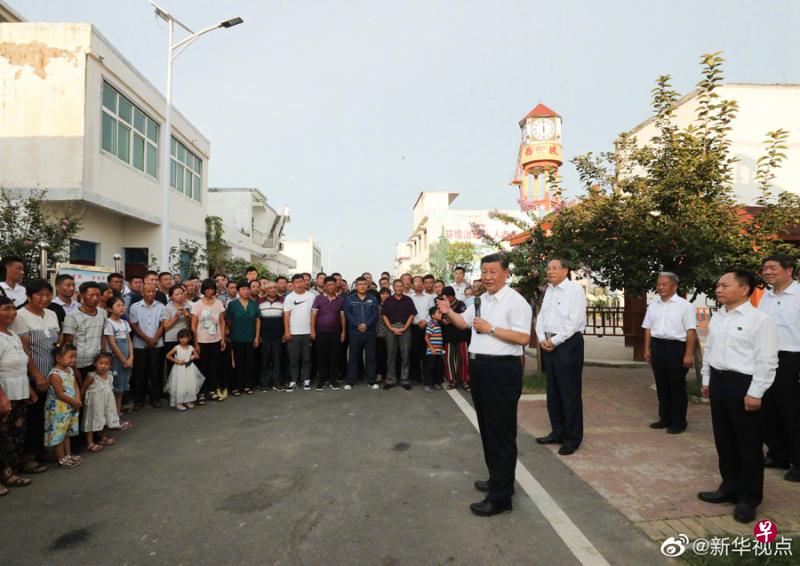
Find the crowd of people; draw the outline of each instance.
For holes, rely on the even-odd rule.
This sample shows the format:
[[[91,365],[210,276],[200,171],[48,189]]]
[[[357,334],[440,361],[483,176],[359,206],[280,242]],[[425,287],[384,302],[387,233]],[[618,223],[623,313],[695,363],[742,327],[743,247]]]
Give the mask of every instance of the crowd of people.
[[[74,468],[84,463],[80,452],[97,453],[118,442],[111,432],[133,427],[124,414],[146,407],[159,408],[166,399],[178,413],[260,391],[352,390],[360,381],[373,390],[420,385],[428,392],[459,387],[470,391],[467,348],[471,332],[454,326],[436,303],[439,298],[455,313],[462,313],[483,291],[480,280],[467,283],[464,268],[456,268],[450,285],[429,275],[413,277],[407,273],[392,282],[387,271],[376,281],[366,272],[350,286],[339,273],[259,279],[256,267],[248,268],[242,281],[231,281],[224,273],[202,281],[194,275],[181,281],[174,273],[153,271],[126,279],[121,273],[109,273],[105,282],[85,281],[77,285],[72,274],[57,274],[54,287],[45,279],[25,279],[22,259],[8,256],[2,260],[5,275],[0,286],[0,496],[8,493],[7,487],[29,486],[29,475],[47,471],[46,460],[51,459],[61,468]]]

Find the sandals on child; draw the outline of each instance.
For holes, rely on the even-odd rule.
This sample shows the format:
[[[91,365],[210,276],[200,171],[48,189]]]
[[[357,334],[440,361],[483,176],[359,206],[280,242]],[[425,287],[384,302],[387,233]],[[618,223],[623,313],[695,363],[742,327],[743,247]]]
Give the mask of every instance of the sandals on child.
[[[116,443],[115,439],[109,436],[108,436],[101,438],[97,443],[103,446],[111,446],[115,444]]]
[[[20,471],[26,474],[39,474],[47,471],[47,467],[34,460],[29,460],[22,464]]]
[[[84,461],[78,456],[68,455],[61,459],[57,461],[59,467],[66,468],[73,468],[81,465]]]
[[[91,443],[87,446],[87,450],[91,453],[96,453],[100,452],[103,448],[104,447],[102,444],[98,443]]]
[[[25,487],[29,486],[32,482],[30,479],[17,476],[12,473],[12,474],[6,477],[1,480],[3,485],[7,487]]]

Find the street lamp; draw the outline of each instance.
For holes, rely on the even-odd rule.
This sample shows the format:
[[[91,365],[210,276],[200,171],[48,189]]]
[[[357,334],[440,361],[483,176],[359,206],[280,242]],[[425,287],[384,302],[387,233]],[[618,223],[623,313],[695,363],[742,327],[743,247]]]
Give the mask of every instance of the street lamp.
[[[327,269],[330,271],[333,269],[333,251],[337,249],[341,249],[343,247],[340,245],[329,245],[328,248],[328,259],[329,265]]]
[[[169,230],[170,172],[171,123],[172,103],[172,76],[173,62],[187,47],[201,36],[211,31],[222,28],[228,29],[244,22],[241,17],[233,18],[195,32],[171,14],[150,0],[150,4],[154,9],[156,15],[166,21],[168,25],[168,56],[165,119],[161,134],[160,169],[163,191],[161,233],[161,267],[163,271],[169,271]],[[175,23],[190,34],[174,44],[174,31]]]

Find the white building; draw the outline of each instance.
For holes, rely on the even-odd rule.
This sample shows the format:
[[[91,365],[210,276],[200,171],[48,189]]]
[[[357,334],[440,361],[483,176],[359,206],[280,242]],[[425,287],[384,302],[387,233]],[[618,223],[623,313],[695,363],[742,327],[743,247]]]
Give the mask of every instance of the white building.
[[[306,272],[312,274],[312,277],[323,270],[322,259],[322,250],[317,244],[312,236],[304,240],[283,240],[283,253],[296,261],[296,266],[295,273],[301,273]]]
[[[740,160],[734,165],[734,192],[742,204],[752,204],[758,193],[758,187],[755,177],[758,158],[764,154],[763,144],[768,132],[782,128],[790,132],[786,157],[781,168],[777,170],[774,185],[777,189],[800,193],[800,110],[800,85],[790,84],[732,84],[721,85],[716,91],[720,100],[735,100],[738,105],[737,116],[732,123],[729,138],[731,142],[731,154]],[[699,91],[695,90],[678,100],[674,113],[674,123],[684,129],[696,119]],[[630,132],[641,146],[658,135],[653,117],[633,128]]]
[[[219,188],[211,187],[208,191],[208,213],[223,218],[224,238],[231,256],[242,258],[248,261],[265,264],[272,272],[285,275],[296,269],[297,261],[281,252],[284,244],[282,240],[286,223],[290,222],[289,209],[284,206],[280,214],[268,204],[267,199],[257,188]]]
[[[421,192],[413,207],[412,233],[407,240],[396,245],[395,270],[397,275],[409,271],[412,266],[419,266],[424,270],[429,269],[431,248],[443,234],[449,242],[469,242],[475,245],[475,253],[472,272],[476,273],[480,257],[496,250],[481,240],[481,233],[486,233],[496,240],[502,240],[511,236],[516,230],[501,221],[490,217],[490,210],[462,210],[449,207],[460,193],[452,192]],[[502,210],[501,214],[529,221],[527,214],[516,210]]]
[[[0,187],[23,192],[41,188],[52,203],[75,202],[83,211],[83,228],[73,244],[71,262],[112,267],[114,254],[122,255],[127,274],[143,271],[160,253],[160,228],[162,221],[162,189],[159,163],[160,129],[164,121],[165,99],[158,90],[117,51],[90,23],[0,23]],[[180,238],[205,243],[205,224],[208,164],[211,143],[180,113],[174,110],[171,143],[170,245],[178,247]],[[0,16],[8,20],[8,10],[0,10]]]

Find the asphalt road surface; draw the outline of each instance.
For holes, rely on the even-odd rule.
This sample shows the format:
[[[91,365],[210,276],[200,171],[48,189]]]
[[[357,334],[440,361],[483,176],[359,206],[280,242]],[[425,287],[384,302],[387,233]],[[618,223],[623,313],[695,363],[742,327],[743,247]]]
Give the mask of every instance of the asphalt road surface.
[[[520,461],[546,492],[533,499],[518,484],[513,513],[485,519],[471,515],[467,505],[482,498],[471,484],[487,476],[478,434],[463,410],[446,391],[426,395],[421,389],[373,391],[361,386],[351,391],[267,392],[181,412],[149,409],[131,415],[135,428],[115,434],[119,442],[97,454],[84,454],[85,464],[73,470],[54,469],[34,478],[34,484],[0,499],[0,564],[242,564],[318,565],[561,564],[666,564],[657,547],[553,455],[523,432],[520,436]],[[550,508],[540,511],[542,498],[552,498]]]

